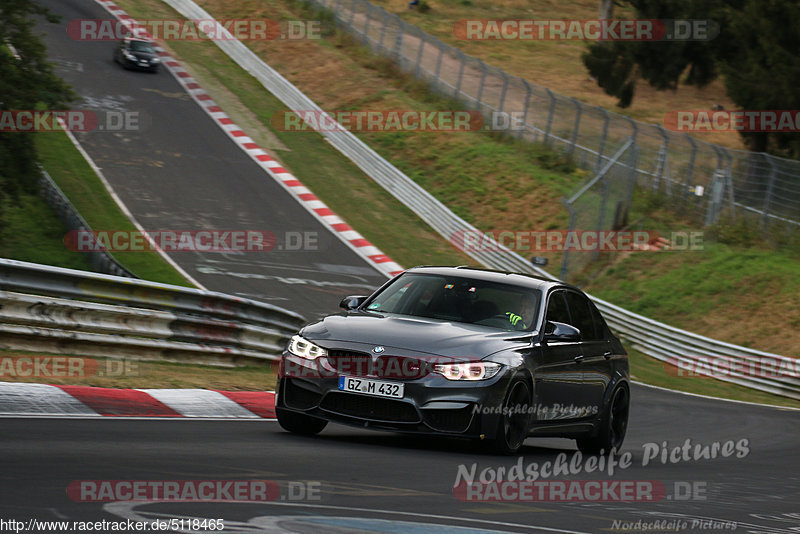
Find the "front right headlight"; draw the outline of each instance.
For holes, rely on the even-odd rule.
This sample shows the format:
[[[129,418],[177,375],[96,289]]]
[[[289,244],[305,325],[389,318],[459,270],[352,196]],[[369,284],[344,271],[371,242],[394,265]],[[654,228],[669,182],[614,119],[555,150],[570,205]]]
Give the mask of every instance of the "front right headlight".
[[[449,380],[465,380],[470,381],[485,380],[494,377],[502,369],[502,365],[496,363],[486,362],[469,362],[467,363],[445,364],[438,364],[434,365],[434,372],[442,375]]]
[[[288,351],[292,354],[310,360],[314,360],[322,356],[327,356],[327,350],[309,341],[298,335],[293,335],[288,346]]]

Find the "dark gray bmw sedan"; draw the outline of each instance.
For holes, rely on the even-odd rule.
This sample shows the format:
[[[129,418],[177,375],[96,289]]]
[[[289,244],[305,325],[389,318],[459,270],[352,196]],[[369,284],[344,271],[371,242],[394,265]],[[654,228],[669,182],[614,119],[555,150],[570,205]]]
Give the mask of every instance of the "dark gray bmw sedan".
[[[628,356],[592,302],[577,287],[535,276],[462,267],[416,267],[397,276],[369,296],[348,296],[340,304],[344,311],[303,327],[282,355],[276,399],[277,420],[286,431],[315,435],[331,422],[373,429],[469,438],[483,441],[494,453],[515,454],[528,436],[576,438],[579,449],[588,453],[608,453],[621,447],[627,427],[630,398]]]

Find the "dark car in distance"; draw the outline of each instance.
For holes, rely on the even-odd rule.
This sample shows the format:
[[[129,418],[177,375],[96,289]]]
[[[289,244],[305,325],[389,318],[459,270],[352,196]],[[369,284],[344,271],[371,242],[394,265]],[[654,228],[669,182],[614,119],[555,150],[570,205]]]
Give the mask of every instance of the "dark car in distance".
[[[493,451],[502,454],[516,454],[527,437],[563,437],[576,439],[579,449],[588,453],[608,453],[621,447],[626,432],[630,400],[628,355],[588,296],[572,285],[530,275],[460,267],[416,267],[398,275],[369,296],[348,296],[339,304],[344,310],[301,328],[282,355],[275,401],[278,422],[285,430],[313,436],[331,422],[378,430],[432,434],[481,440]]]
[[[161,62],[157,52],[151,43],[144,39],[130,38],[124,38],[115,49],[113,55],[114,61],[129,69],[147,70],[153,72],[158,71]]]

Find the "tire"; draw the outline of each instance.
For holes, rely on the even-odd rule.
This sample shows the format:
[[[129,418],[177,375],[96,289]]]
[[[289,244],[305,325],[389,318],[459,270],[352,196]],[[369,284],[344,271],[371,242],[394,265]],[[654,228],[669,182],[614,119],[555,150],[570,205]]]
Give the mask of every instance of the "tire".
[[[488,451],[495,454],[510,455],[517,453],[522,446],[528,434],[530,419],[529,409],[532,397],[529,383],[523,376],[517,376],[512,381],[503,404],[503,411],[500,421],[497,426],[496,434],[485,443]],[[519,410],[520,406],[524,409]]]
[[[625,386],[620,386],[614,392],[596,436],[588,438],[580,438],[576,440],[580,451],[587,454],[610,454],[611,450],[619,451],[624,440],[627,428],[629,414],[630,398],[629,389]]]
[[[280,425],[283,429],[293,433],[310,436],[315,435],[322,431],[326,426],[328,421],[302,414],[285,410],[276,410],[277,419]]]

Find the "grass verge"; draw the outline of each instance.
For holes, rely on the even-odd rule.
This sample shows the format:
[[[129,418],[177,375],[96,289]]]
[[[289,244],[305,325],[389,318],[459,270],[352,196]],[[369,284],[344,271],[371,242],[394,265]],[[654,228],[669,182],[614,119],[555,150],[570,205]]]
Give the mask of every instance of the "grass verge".
[[[107,230],[136,231],[136,227],[118,207],[100,179],[65,134],[61,132],[41,132],[35,134],[35,140],[41,164],[93,230]],[[192,286],[183,277],[156,252],[148,251],[138,251],[134,253],[118,253],[113,255],[120,263],[142,279],[183,286]],[[80,253],[68,251],[63,241],[66,230],[59,236],[51,235],[49,240],[40,244],[32,243],[33,248],[43,247],[43,253],[37,255],[40,263],[54,264],[60,254],[68,253],[80,255]],[[16,256],[7,256],[17,259],[23,259]]]
[[[86,257],[81,253],[68,250],[62,242],[67,229],[49,205],[39,195],[21,194],[16,201],[7,200],[2,211],[3,226],[0,230],[0,257],[67,268],[83,270],[92,270]]]

